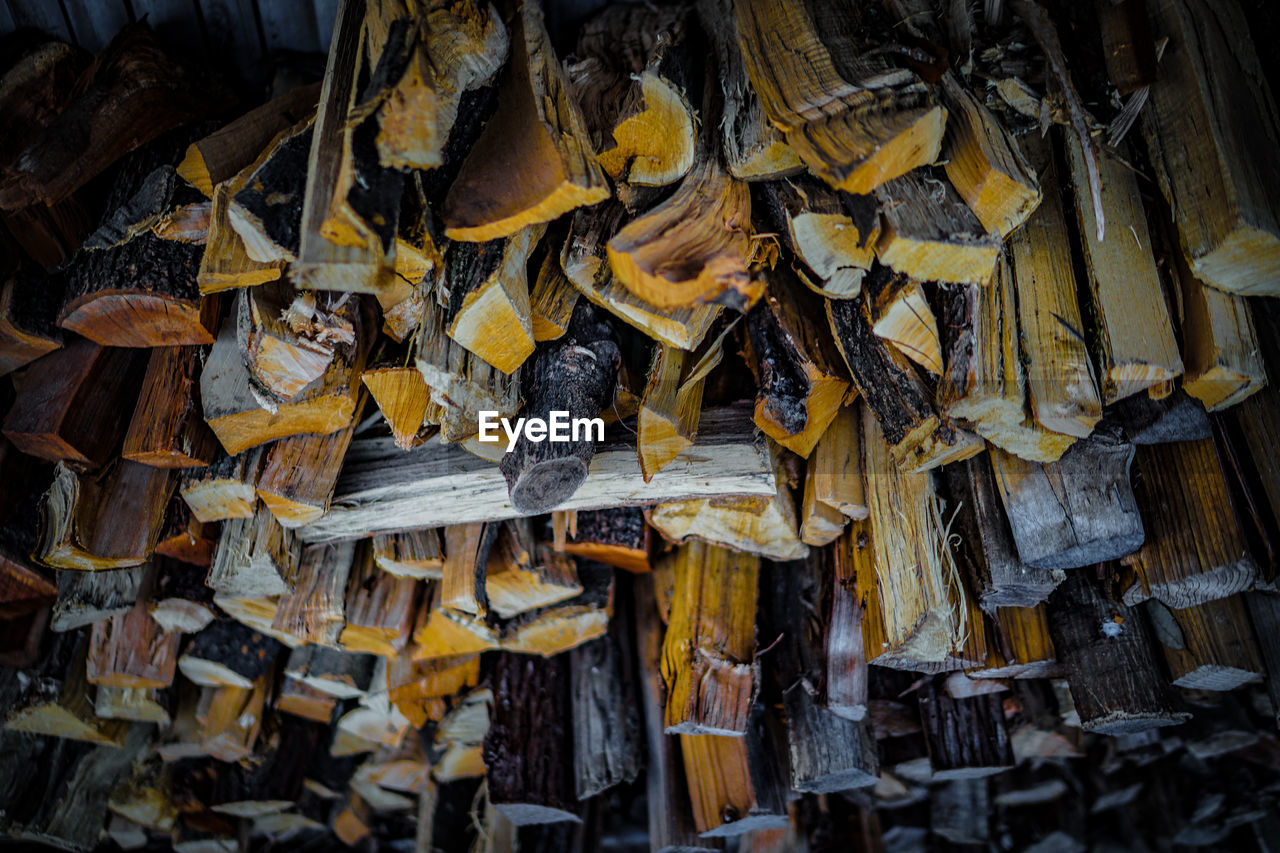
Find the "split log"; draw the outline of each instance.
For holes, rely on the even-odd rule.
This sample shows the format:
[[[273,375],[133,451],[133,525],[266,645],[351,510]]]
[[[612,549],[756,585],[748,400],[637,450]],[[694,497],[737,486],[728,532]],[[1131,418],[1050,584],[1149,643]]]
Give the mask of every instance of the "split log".
[[[954,513],[953,529],[962,539],[955,552],[970,589],[977,596],[983,608],[989,611],[997,607],[1032,607],[1044,601],[1066,576],[1060,569],[1035,568],[1023,562],[1019,557],[992,470],[991,461],[986,457],[979,457],[945,470],[945,477]]]
[[[870,664],[933,672],[973,666],[985,659],[985,640],[976,606],[964,590],[952,552],[946,544],[939,501],[928,473],[907,474],[891,461],[890,450],[869,411],[863,411],[863,470],[873,472],[866,484],[870,524],[864,532],[854,526],[847,535],[868,535],[873,559],[854,562],[868,574],[857,578],[857,588],[868,604],[863,623],[864,644]]]
[[[305,197],[308,157],[314,136],[314,122],[308,118],[277,134],[270,144],[228,184],[227,215],[231,226],[239,236],[249,259],[264,266],[297,261],[301,238],[301,205]]]
[[[234,322],[228,320],[224,325],[201,373],[200,388],[204,417],[226,451],[232,455],[278,438],[307,433],[324,435],[341,429],[352,422],[360,388],[359,377],[364,365],[371,335],[338,349],[334,359],[321,377],[309,385],[295,398],[278,404],[274,411],[263,409],[252,385],[252,377],[240,355]]]
[[[642,764],[638,700],[628,641],[630,621],[620,617],[609,635],[582,645],[570,652],[571,699],[574,740],[573,752],[577,797],[586,800],[617,785],[633,782],[640,772]]]
[[[813,617],[823,611],[825,579],[821,560],[814,555],[802,563],[767,565],[761,582],[766,591],[767,635],[777,634],[783,638],[771,667],[772,688],[781,699],[785,712],[791,790],[822,794],[874,785],[880,770],[874,737],[867,721],[853,721],[836,714],[821,705],[820,689],[824,672],[822,628]]]
[[[306,644],[293,649],[289,654],[285,674],[290,678],[297,680],[310,687],[341,699],[348,699],[361,696],[369,690],[373,681],[376,658],[372,655],[347,653],[341,650]]]
[[[390,657],[400,654],[409,642],[420,599],[421,584],[413,578],[400,577],[384,572],[375,562],[370,548],[361,545],[347,583],[345,610],[345,625],[339,638],[340,645],[348,651],[370,653]]]
[[[196,715],[200,736],[200,747],[204,753],[225,762],[241,761],[252,754],[262,726],[267,696],[271,688],[271,674],[265,674],[256,680],[251,688],[225,687],[206,687],[202,689]]]
[[[1202,404],[1180,387],[1169,395],[1157,400],[1146,394],[1138,394],[1114,404],[1108,411],[1122,426],[1126,437],[1135,445],[1193,441],[1210,438],[1213,434],[1209,418]]]
[[[937,414],[932,402],[933,396],[905,357],[874,335],[868,307],[864,298],[848,300],[827,300],[826,311],[830,327],[855,386],[865,400],[867,410],[874,415],[891,446],[894,461],[908,470],[919,471],[961,460],[981,452],[985,444],[974,436],[960,429],[950,419]],[[886,267],[878,267],[871,275],[891,275]]]
[[[41,503],[41,533],[32,557],[51,567],[91,571],[141,565],[152,555],[162,527],[173,484],[169,471],[125,460],[120,460],[93,474],[76,474],[63,462],[56,467],[54,480]],[[130,519],[123,525],[120,519]]]
[[[131,401],[135,399],[143,375],[144,361],[135,350],[102,347],[82,339],[46,356],[28,367],[14,385],[18,394],[4,421],[3,434],[23,453],[54,461],[65,460],[80,466],[102,466],[112,458],[128,424]]]
[[[89,572],[70,570],[57,572],[57,601],[52,612],[51,629],[56,632],[66,632],[127,613],[136,602],[144,571],[142,565],[130,568]]]
[[[278,596],[238,597],[215,592],[214,603],[224,613],[250,628],[276,640],[291,649],[299,644],[297,639],[283,632],[276,631],[273,627],[278,600]]]
[[[558,253],[553,245],[548,245],[546,253],[530,292],[530,316],[533,339],[539,342],[557,339],[566,333],[580,293],[572,284],[564,273]]]
[[[164,688],[170,686],[174,678],[182,634],[165,630],[151,618],[144,598],[140,595],[141,600],[125,613],[93,624],[86,664],[87,680],[94,685],[123,688]],[[154,571],[143,583],[143,594],[149,594],[154,584]]]
[[[1016,283],[1006,258],[1002,258],[991,286],[958,285],[941,289],[943,346],[946,353],[946,370],[942,373],[937,394],[937,406],[943,412],[970,425],[973,430],[996,446],[1030,461],[1055,462],[1077,438],[1041,427],[1032,415],[1028,399],[1027,378],[1018,326]]]
[[[952,778],[952,780],[930,790],[929,805],[929,817],[930,831],[948,842],[958,845],[976,845],[989,843],[992,806],[988,783],[980,777],[972,778]]]
[[[148,25],[125,26],[98,56],[76,88],[77,95],[58,116],[46,125],[22,154],[19,169],[7,179],[0,193],[0,208],[14,211],[36,202],[51,204],[60,202],[129,152],[164,132],[218,107],[220,98],[210,94],[160,50]]]
[[[519,230],[504,239],[481,243],[454,243],[445,254],[445,275],[449,285],[448,334],[453,340],[503,373],[512,374],[535,350],[529,290],[526,271],[530,256],[543,235],[544,225],[536,224]]]
[[[1280,122],[1251,42],[1243,37],[1249,30],[1237,6],[1207,5],[1176,0],[1149,3],[1153,41],[1169,38],[1158,78],[1150,87],[1150,108],[1144,111],[1144,129],[1158,185],[1172,209],[1189,263],[1199,278],[1225,290],[1243,294],[1280,295],[1280,212],[1275,201],[1280,178],[1275,169],[1259,166],[1249,152],[1280,143]]]
[[[746,356],[759,385],[753,421],[768,435],[780,444],[806,459],[840,409],[849,391],[849,384],[839,367],[840,357],[824,330],[813,325],[812,320],[821,310],[820,300],[793,280],[774,271],[764,298],[747,316]]]
[[[297,575],[301,547],[293,532],[278,524],[265,508],[259,508],[252,518],[227,520],[224,524],[206,583],[219,594],[235,598],[254,598],[281,595],[292,589]]]
[[[1009,735],[1004,723],[1002,704],[997,694],[988,694],[959,699],[953,698],[931,681],[923,688],[919,697],[919,706],[933,780],[941,781],[976,778],[995,774],[1014,767],[1015,761]]]
[[[238,181],[229,181],[214,188],[210,211],[207,238],[197,274],[197,286],[202,296],[242,287],[250,287],[276,280],[283,274],[285,262],[281,260],[265,263],[253,259],[248,254],[243,240],[232,224],[229,212],[233,190],[238,190]]]
[[[668,734],[701,735],[741,735],[746,731],[751,707],[758,691],[758,667],[754,660],[755,642],[754,620],[759,559],[694,541],[672,553],[675,582],[669,625],[663,645],[662,672],[666,687],[665,727]]]
[[[579,104],[599,163],[625,202],[636,193],[631,187],[664,187],[684,177],[694,162],[697,141],[693,108],[684,94],[693,86],[693,48],[688,11],[615,6],[602,9],[580,28],[572,62],[566,67],[569,83]]]
[[[770,226],[795,260],[796,273],[806,286],[820,294],[834,298],[853,298],[861,292],[862,280],[873,264],[881,227],[878,204],[873,196],[839,194],[812,177],[797,177],[763,184],[762,196]]]
[[[309,118],[314,112],[320,90],[319,84],[310,84],[297,87],[248,112],[214,132],[190,145],[177,169],[177,174],[206,196],[212,198],[215,186],[232,178],[253,162],[278,134]]]
[[[560,256],[562,271],[577,290],[591,302],[663,344],[685,350],[696,349],[724,307],[716,304],[695,304],[660,307],[636,294],[614,276],[607,257],[607,243],[624,223],[627,212],[621,203],[610,201],[574,214],[569,234]]]
[[[534,356],[530,371],[525,378],[528,398],[527,417],[547,420],[554,411],[567,412],[570,420],[595,418],[604,407],[614,387],[620,355],[609,326],[598,318],[591,307],[584,304],[576,308],[570,331],[558,341],[547,344]],[[499,466],[508,484],[511,505],[524,514],[548,511],[569,499],[582,484],[595,451],[594,436],[573,437],[570,442],[533,442],[526,432],[503,458]]]
[[[1001,250],[999,237],[990,234],[952,186],[944,173],[936,168],[923,168],[887,181],[875,190],[884,213],[884,225],[876,245],[876,254],[880,262],[918,281],[937,281],[986,285],[990,283]]]
[[[285,713],[328,725],[333,721],[338,702],[337,698],[308,686],[294,679],[286,678],[281,686],[276,703],[276,710],[280,713]]]
[[[457,240],[482,241],[507,236],[529,225],[549,221],[577,207],[596,203],[609,197],[609,189],[595,157],[585,123],[548,36],[540,7],[523,2],[511,30],[511,55],[501,79],[497,111],[472,148],[445,200],[443,216],[448,237]]]
[[[820,552],[828,570],[831,589],[826,598],[825,624],[826,628],[823,649],[824,667],[819,681],[826,709],[837,716],[857,722],[867,718],[869,687],[868,657],[865,650],[862,623],[866,608],[863,592],[857,585],[858,576],[868,577],[872,555],[865,532],[868,525],[865,520],[857,520],[833,548]]]
[[[632,572],[648,572],[650,568],[650,555],[652,548],[651,533],[641,509],[636,507],[619,507],[594,511],[576,512],[572,528],[563,546],[565,553],[606,564]]]
[[[138,401],[124,439],[122,455],[125,459],[162,468],[204,467],[214,460],[218,446],[215,438],[203,420],[195,394],[200,353],[196,347],[157,347],[151,352]]]
[[[966,676],[978,679],[1023,678],[1040,678],[1057,676],[1060,670],[1050,632],[1047,610],[1044,606],[1029,607],[1011,606],[994,607],[993,636],[987,662],[981,667],[967,671]]]
[[[33,269],[21,269],[5,276],[0,285],[0,375],[8,374],[63,346],[63,335],[56,323],[57,314],[63,300],[64,283],[61,277],[47,275]]]
[[[354,344],[361,335],[360,299],[352,296],[337,297],[296,290],[291,280],[285,279],[255,287],[241,289],[237,295],[235,310],[236,339],[255,388],[271,402],[293,400],[309,385],[321,378],[334,360],[339,346]]]
[[[287,527],[297,527],[320,518],[327,511],[363,405],[363,399],[357,405],[352,421],[340,429],[325,435],[297,435],[280,438],[265,449],[262,465],[255,488],[256,494],[278,522]]]
[[[545,543],[538,543],[533,540],[532,523],[526,520],[517,519],[499,523],[500,530],[484,566],[484,590],[487,606],[501,618],[510,618],[524,612],[564,601],[582,593],[583,587],[578,578],[573,559],[555,551]]]
[[[443,753],[434,770],[435,777],[442,782],[485,775],[483,745],[490,727],[491,710],[494,700],[491,690],[487,686],[470,690],[461,700],[441,721],[437,728],[433,749]]]
[[[14,618],[52,604],[59,597],[58,579],[38,567],[0,552],[0,618]]]
[[[428,583],[422,607],[423,617],[413,632],[414,660],[429,660],[437,658],[476,653],[499,648],[502,640],[499,630],[480,617],[444,606],[442,582]]]
[[[776,733],[770,729],[763,706],[756,704],[752,711],[749,730],[745,736],[679,735],[695,826],[703,838],[735,837],[753,831],[784,828],[787,823],[785,799],[786,777],[776,758],[780,751]]]
[[[1124,597],[1130,605],[1152,596],[1172,608],[1188,608],[1238,593],[1253,585],[1259,570],[1248,550],[1234,510],[1234,503],[1213,439],[1141,447],[1138,454],[1139,480],[1135,490],[1147,535],[1142,547],[1125,562],[1136,570],[1138,582]]]
[[[428,529],[404,531],[374,535],[372,546],[374,560],[380,569],[397,577],[442,579],[445,554],[442,550],[439,531],[433,528]]]
[[[990,454],[997,484],[1021,562],[1039,569],[1070,569],[1119,558],[1135,552],[1144,542],[1144,527],[1130,484],[1129,471],[1135,448],[1112,432],[1099,429],[1092,437],[1075,443],[1057,462],[1041,464],[1029,462],[994,448]]]
[[[398,447],[408,450],[423,440],[420,436],[431,400],[431,393],[420,371],[412,363],[401,366],[383,364],[364,370],[361,379],[392,432]]]
[[[357,548],[353,541],[328,545],[311,545],[302,549],[293,587],[279,597],[272,626],[274,630],[291,635],[301,643],[315,643],[328,646],[336,645],[344,627],[344,601],[348,579],[351,574]]]
[[[1048,607],[1052,636],[1071,689],[1071,698],[1084,730],[1106,734],[1126,734],[1183,722],[1191,715],[1178,709],[1174,695],[1159,671],[1143,614],[1104,593],[1089,569],[1071,573],[1065,583],[1051,596]]]
[[[220,618],[214,621],[194,636],[179,659],[178,666],[184,676],[194,683],[207,686],[220,686],[250,689],[261,677],[272,669],[281,648],[278,642],[261,634],[233,619]]]
[[[750,82],[743,58],[730,0],[703,0],[696,5],[699,21],[710,42],[719,76],[713,84],[721,87],[724,104],[719,138],[713,137],[713,144],[722,150],[727,169],[733,177],[745,181],[771,180],[804,171],[804,164],[786,142],[783,133],[770,123]]]
[[[571,762],[562,759],[572,751],[572,737],[568,729],[571,706],[567,662],[562,659],[538,659],[502,653],[497,660],[493,677],[494,701],[488,733],[484,737],[484,756],[489,802],[516,826],[580,820]]]
[[[177,494],[170,499],[161,533],[155,548],[155,554],[159,557],[166,557],[193,565],[205,567],[210,565],[219,532],[214,524],[207,525],[193,518],[188,506]]]
[[[578,575],[583,587],[582,594],[565,601],[520,614],[502,624],[501,648],[509,651],[550,657],[579,646],[605,635],[612,617],[614,605],[614,572],[610,567],[583,562],[578,569]]]
[[[90,686],[86,679],[87,634],[70,632],[55,636],[48,651],[36,668],[23,672],[27,676],[6,713],[5,728],[11,731],[25,732],[119,747],[124,744],[129,726],[122,721],[98,718],[94,713]]]
[[[866,27],[877,24],[872,6],[860,13],[828,4],[810,7],[795,2],[774,7],[752,0],[735,1],[738,37],[747,74],[769,121],[784,132],[788,144],[813,172],[837,189],[862,194],[921,165],[936,161],[941,147],[946,111],[934,102],[922,78],[888,53],[867,50]]]
[[[1112,238],[1101,242],[1093,225],[1098,216],[1088,182],[1087,169],[1079,141],[1071,136],[1067,144],[1081,242],[1096,321],[1103,402],[1107,404],[1148,389],[1160,392],[1182,373],[1183,365],[1174,336],[1162,285],[1151,251],[1151,241],[1137,180],[1126,164],[1113,157],[1103,156],[1099,162],[1102,210]]]
[[[904,355],[934,376],[940,376],[943,371],[941,341],[936,320],[921,283],[913,279],[896,276],[891,279],[874,275],[868,283],[877,289],[868,293],[867,301],[871,311],[873,333],[890,343]]]
[[[1280,670],[1280,597],[1264,592],[1253,591],[1242,594],[1248,609],[1257,651],[1266,674],[1265,685],[1272,702],[1276,717],[1280,720],[1280,681],[1275,677]]]
[[[216,618],[213,606],[213,592],[204,583],[204,572],[202,567],[183,563],[173,559],[156,559],[157,574],[156,585],[147,603],[148,610],[152,617],[164,630],[186,634],[194,634],[202,630]]]
[[[802,506],[816,508],[828,519],[831,526],[843,529],[845,519],[865,519],[868,513],[861,462],[860,417],[859,410],[852,405],[839,408],[835,417],[810,455],[807,466]],[[810,544],[828,544],[805,540],[803,530],[800,538]],[[809,509],[804,509],[801,516],[807,519],[810,515]]]
[[[1239,596],[1231,596],[1181,609],[1169,609],[1157,601],[1148,602],[1145,608],[1163,652],[1172,685],[1197,690],[1228,691],[1262,680],[1264,672],[1254,640],[1244,602]]]
[[[154,723],[166,728],[172,724],[171,705],[168,691],[144,688],[119,688],[99,686],[96,691],[94,709],[96,716],[103,718],[148,723]]]
[[[1029,398],[1034,419],[1044,428],[1085,439],[1101,418],[1101,403],[1086,345],[1062,203],[1057,192],[1062,182],[1048,142],[1039,140],[1022,145],[1031,164],[1041,171],[1044,193],[1042,202],[1022,227],[1010,235],[1020,334],[1026,363]]]
[[[471,654],[423,661],[416,661],[400,656],[389,660],[387,670],[387,688],[389,701],[414,725],[420,728],[432,717],[427,712],[432,702],[461,694],[476,686],[480,677],[480,655]]]
[[[265,452],[259,448],[254,448],[235,455],[219,454],[207,468],[188,469],[183,475],[179,492],[197,521],[208,523],[234,518],[249,518],[253,516],[257,498],[255,488]]]

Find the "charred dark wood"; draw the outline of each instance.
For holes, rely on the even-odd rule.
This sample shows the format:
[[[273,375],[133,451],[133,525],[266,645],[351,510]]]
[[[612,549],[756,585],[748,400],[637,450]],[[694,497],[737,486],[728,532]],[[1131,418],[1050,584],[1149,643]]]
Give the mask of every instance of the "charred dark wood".
[[[213,686],[232,686],[248,689],[273,666],[282,646],[278,641],[263,635],[233,619],[222,618],[215,620],[192,638],[178,664],[184,675],[195,683]]]
[[[634,572],[650,571],[650,548],[651,530],[645,521],[643,509],[639,507],[617,507],[603,510],[577,512],[573,530],[568,534],[564,547],[565,552]]]

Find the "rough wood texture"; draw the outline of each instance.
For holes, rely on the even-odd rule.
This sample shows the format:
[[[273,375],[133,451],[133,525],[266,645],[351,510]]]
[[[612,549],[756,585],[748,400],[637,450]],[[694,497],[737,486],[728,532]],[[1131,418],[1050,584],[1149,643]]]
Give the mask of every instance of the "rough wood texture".
[[[637,507],[619,507],[605,510],[574,512],[575,518],[563,546],[565,553],[596,561],[632,572],[646,572],[650,571],[651,530],[646,523],[643,511]]]
[[[47,276],[34,270],[21,270],[5,277],[0,286],[0,375],[8,374],[63,346],[63,336],[56,324],[57,313],[63,299],[61,278]]]
[[[1280,295],[1280,210],[1276,202],[1280,173],[1273,162],[1259,161],[1253,152],[1280,144],[1280,119],[1249,39],[1243,36],[1249,30],[1236,4],[1213,4],[1183,0],[1154,0],[1149,4],[1153,41],[1169,38],[1157,79],[1150,87],[1150,106],[1142,117],[1157,181],[1173,212],[1187,257],[1198,277],[1226,291],[1264,295]]]
[[[145,599],[135,604],[128,612],[94,624],[91,633],[86,665],[87,679],[93,685],[122,688],[165,688],[173,682],[182,634],[165,630],[150,617]]]
[[[884,226],[876,245],[876,254],[881,262],[914,279],[922,281],[940,281],[985,285],[990,283],[1000,252],[1000,239],[995,235],[990,235],[940,170],[925,167],[886,182],[875,191],[884,212]]]
[[[995,449],[990,453],[996,480],[1020,559],[1029,566],[1044,569],[1069,569],[1123,557],[1137,550],[1144,541],[1143,523],[1130,484],[1129,471],[1135,448],[1112,432],[1100,429],[1091,438],[1076,442],[1057,462],[1042,464],[1029,462]]]
[[[993,638],[987,662],[981,667],[969,671],[964,675],[977,679],[1052,677],[1061,674],[1050,632],[1046,606],[1026,607],[994,607]]]
[[[758,691],[758,670],[754,661],[755,643],[754,620],[759,559],[695,541],[675,551],[672,556],[675,581],[669,625],[663,644],[662,671],[666,687],[665,727],[668,734],[701,735],[742,735],[747,729],[751,707]]]
[[[868,293],[868,302],[871,309],[873,333],[890,343],[911,360],[935,377],[943,373],[941,342],[937,322],[922,284],[917,280],[901,277],[887,279],[877,276],[870,279],[870,283],[879,287],[876,291]]]
[[[240,287],[249,287],[276,280],[283,274],[284,261],[264,263],[255,260],[248,255],[244,241],[232,225],[229,213],[233,182],[227,182],[214,187],[205,248],[197,275],[197,285],[202,296]]]
[[[323,645],[336,645],[345,625],[344,607],[347,585],[356,552],[356,543],[346,542],[332,545],[313,545],[302,549],[293,588],[281,595],[276,607],[273,629],[293,636],[303,643],[317,643]]]
[[[1184,722],[1190,715],[1178,709],[1173,693],[1161,676],[1144,615],[1105,593],[1089,568],[1071,573],[1049,600],[1050,623],[1054,642],[1071,688],[1071,696],[1083,730],[1108,734],[1125,734]]]
[[[756,704],[752,711],[749,731],[742,737],[679,735],[695,825],[703,838],[736,837],[752,831],[783,828],[787,824],[785,800],[786,773],[775,757],[780,754],[779,734],[762,705]]]
[[[863,278],[872,265],[881,228],[877,203],[873,196],[857,196],[837,193],[814,178],[798,176],[764,185],[761,195],[769,224],[794,257],[797,275],[810,289],[833,298],[852,298],[860,292]]]
[[[707,374],[720,363],[723,351],[717,339],[698,357],[698,353],[688,353],[665,344],[659,344],[654,347],[647,380],[637,416],[637,452],[643,476],[648,480],[695,442],[701,414],[704,384]]]
[[[228,185],[227,215],[231,226],[243,242],[243,247],[249,259],[260,264],[269,265],[296,261],[300,249],[301,231],[301,205],[305,194],[307,157],[314,137],[314,122],[306,120],[277,135],[270,145]]]
[[[1013,766],[1015,762],[1009,734],[1004,724],[1003,710],[998,695],[990,694],[956,699],[940,689],[936,681],[930,681],[922,691],[918,702],[933,780],[939,781],[981,777],[999,773]]]
[[[643,763],[638,695],[626,636],[631,620],[619,618],[609,635],[578,647],[570,652],[571,688],[574,736],[574,763],[578,799],[587,799],[616,785],[630,783],[636,779]]]
[[[393,433],[398,447],[408,450],[420,442],[420,434],[431,402],[430,391],[420,373],[414,365],[396,366],[385,365],[368,369],[362,373],[361,379]]]
[[[359,403],[351,423],[326,435],[297,435],[278,439],[265,450],[255,489],[258,496],[279,522],[288,527],[297,527],[320,518],[327,510],[356,426],[356,420],[362,407]]]
[[[346,589],[345,625],[339,638],[341,646],[350,651],[371,653],[389,657],[400,654],[408,644],[419,605],[422,585],[412,578],[397,577],[380,569],[372,558],[371,550],[365,545],[360,545]]]
[[[444,560],[439,531],[435,529],[422,529],[374,535],[372,545],[374,560],[382,570],[401,577],[441,579],[443,570]]]
[[[1265,682],[1268,693],[1271,697],[1277,719],[1280,719],[1280,684],[1276,674],[1280,672],[1280,596],[1263,592],[1248,592],[1242,594],[1248,610],[1258,653],[1266,674]]]
[[[866,51],[859,26],[876,23],[874,9],[852,10],[828,3],[771,5],[757,0],[741,0],[734,4],[742,57],[752,85],[770,122],[785,132],[787,143],[814,173],[833,186],[851,193],[864,193],[923,164],[935,162],[941,147],[946,110],[936,104],[922,78],[889,55]]]
[[[1147,533],[1144,545],[1125,562],[1136,570],[1138,582],[1125,596],[1126,603],[1132,604],[1152,596],[1172,608],[1186,608],[1229,596],[1251,587],[1258,574],[1257,564],[1247,549],[1234,509],[1234,503],[1213,439],[1139,447],[1136,494]]]
[[[868,522],[861,520],[854,522],[833,548],[825,552],[831,590],[827,596],[826,629],[823,651],[825,663],[821,681],[824,691],[825,707],[832,713],[849,720],[859,721],[867,718],[869,690],[868,660],[864,645],[862,622],[865,610],[864,596],[857,585],[858,577],[868,577],[869,564],[872,557],[869,538],[865,534]]]
[[[128,612],[137,599],[143,573],[142,566],[123,569],[86,572],[72,570],[60,571],[57,575],[57,598],[50,626],[53,631],[66,632]]]
[[[193,683],[209,686],[225,686],[249,689],[264,674],[272,668],[281,649],[280,644],[233,619],[221,618],[214,621],[193,636],[178,662],[179,669]]]
[[[532,326],[532,314],[526,270],[530,256],[543,235],[544,225],[538,224],[520,230],[504,239],[481,243],[455,243],[446,254],[446,275],[449,282],[449,313],[448,334],[453,340],[503,373],[511,374],[534,352],[535,343]]]
[[[611,194],[594,154],[585,123],[548,36],[541,9],[536,4],[522,3],[511,29],[511,57],[502,76],[496,116],[480,136],[449,191],[442,213],[450,239],[481,241],[507,236],[528,225],[549,221],[577,207],[597,203]]]
[[[1157,602],[1148,603],[1145,608],[1153,627],[1153,632],[1163,651],[1171,681],[1175,686],[1197,690],[1228,691],[1262,680],[1264,671],[1254,640],[1245,604],[1240,596],[1232,596],[1187,608],[1172,610]]]
[[[857,519],[864,518],[868,515],[861,458],[861,415],[857,406],[842,406],[809,457],[806,471],[804,505],[814,502],[847,518]]]
[[[360,334],[360,297],[330,295],[296,290],[290,278],[240,290],[235,303],[236,338],[254,387],[268,402],[292,400],[309,385],[322,376],[335,358],[338,346],[353,344]]]
[[[297,572],[301,546],[292,532],[278,524],[266,508],[258,508],[251,518],[225,521],[207,580],[208,585],[218,593],[234,598],[256,598],[280,595],[292,588]]]
[[[53,641],[53,647],[35,668],[26,672],[14,702],[6,711],[5,729],[115,746],[123,745],[129,726],[121,721],[100,719],[94,714],[90,686],[86,680],[86,656],[89,640],[85,633],[70,633],[58,634]]]
[[[197,520],[204,522],[214,522],[232,518],[248,518],[252,516],[256,502],[255,486],[263,457],[262,449],[254,448],[235,455],[220,454],[207,468],[188,469],[184,474],[179,492]]]
[[[125,436],[121,454],[125,459],[163,468],[203,467],[213,461],[218,451],[217,441],[203,420],[196,395],[200,353],[195,347],[157,347],[151,352],[138,401]]]

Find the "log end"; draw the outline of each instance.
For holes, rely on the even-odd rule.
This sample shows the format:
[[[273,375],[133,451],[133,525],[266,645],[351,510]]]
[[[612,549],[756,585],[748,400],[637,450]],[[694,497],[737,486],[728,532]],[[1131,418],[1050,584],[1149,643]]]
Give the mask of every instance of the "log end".
[[[522,513],[533,514],[549,512],[570,498],[584,481],[588,471],[587,463],[576,457],[564,457],[539,461],[518,474],[513,482],[509,477],[509,492],[513,506]]]

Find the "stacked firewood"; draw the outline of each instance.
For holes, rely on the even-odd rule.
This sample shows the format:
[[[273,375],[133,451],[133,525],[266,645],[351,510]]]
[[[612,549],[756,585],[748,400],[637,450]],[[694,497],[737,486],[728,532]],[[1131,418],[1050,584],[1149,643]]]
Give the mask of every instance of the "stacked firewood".
[[[1280,309],[1280,120],[1271,96],[1280,68],[1249,41],[1267,11],[1230,0],[1100,0],[1095,4],[945,0],[729,0],[605,6],[551,31],[538,2],[342,0],[322,80],[287,73],[254,105],[168,55],[144,22],[124,28],[97,57],[27,30],[0,40],[0,416],[0,833],[66,847],[229,851],[262,845],[415,849],[723,849],[923,849],[952,843],[1072,851],[1090,844],[1277,845],[1280,774],[1280,462],[1272,446],[1280,426]],[[554,412],[607,426],[552,443],[533,434]],[[484,441],[481,417],[526,421],[523,432]]]

